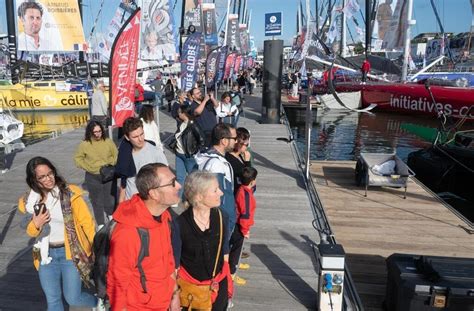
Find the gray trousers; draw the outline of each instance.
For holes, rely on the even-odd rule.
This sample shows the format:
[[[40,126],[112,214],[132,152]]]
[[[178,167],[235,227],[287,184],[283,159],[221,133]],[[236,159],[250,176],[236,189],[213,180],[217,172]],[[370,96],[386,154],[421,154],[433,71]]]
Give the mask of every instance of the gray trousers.
[[[111,192],[112,192],[112,181],[104,184],[102,183],[100,174],[93,174],[86,172],[85,175],[85,184],[89,193],[89,198],[92,204],[95,219],[98,225],[105,224],[106,222],[104,215],[104,212],[107,216],[112,215],[114,209],[114,205],[115,199]]]

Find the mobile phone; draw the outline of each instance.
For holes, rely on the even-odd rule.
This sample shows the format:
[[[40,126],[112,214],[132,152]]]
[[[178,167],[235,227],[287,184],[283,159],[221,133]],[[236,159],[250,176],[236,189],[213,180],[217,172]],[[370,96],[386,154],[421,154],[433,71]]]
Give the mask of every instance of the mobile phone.
[[[36,216],[38,216],[40,213],[43,214],[46,212],[46,207],[45,203],[36,203],[34,206],[34,211]]]

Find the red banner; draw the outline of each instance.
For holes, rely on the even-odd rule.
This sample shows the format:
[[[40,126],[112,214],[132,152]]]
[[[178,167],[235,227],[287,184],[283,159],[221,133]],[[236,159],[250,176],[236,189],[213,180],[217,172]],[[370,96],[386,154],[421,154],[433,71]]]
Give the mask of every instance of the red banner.
[[[239,73],[239,70],[240,72],[242,65],[243,59],[244,58],[240,55],[239,54],[235,60],[234,67],[234,71],[235,73]]]
[[[230,53],[227,57],[227,59],[225,65],[225,71],[224,78],[225,80],[229,78],[230,78],[231,73],[231,69],[233,68],[236,55],[236,53]]]
[[[124,25],[116,38],[112,49],[111,64],[110,69],[111,73],[110,86],[110,93],[113,125],[121,127],[126,119],[134,115],[134,108],[135,94],[134,89],[136,78],[136,74],[138,55],[140,27],[140,12],[138,9]]]

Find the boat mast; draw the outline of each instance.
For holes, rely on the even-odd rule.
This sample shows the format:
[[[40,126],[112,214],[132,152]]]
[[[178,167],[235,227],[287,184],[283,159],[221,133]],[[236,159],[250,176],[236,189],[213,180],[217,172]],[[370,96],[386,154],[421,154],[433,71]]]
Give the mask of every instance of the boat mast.
[[[8,41],[8,45],[10,64],[10,70],[12,83],[15,84],[19,82],[19,73],[16,67],[17,61],[17,50],[15,30],[15,8],[13,0],[5,0],[6,11],[7,23]]]
[[[407,81],[408,65],[410,53],[411,31],[411,25],[415,23],[412,21],[413,1],[414,0],[408,0],[407,15],[407,21],[406,34],[404,46],[404,57],[401,81]]]
[[[346,24],[346,15],[343,10],[341,14],[342,14],[341,31],[341,43],[340,52],[342,57],[346,57],[346,47],[347,43]],[[342,0],[342,8],[344,9],[346,5],[346,0]]]
[[[371,39],[371,0],[366,0],[365,5],[365,31],[365,56],[368,57],[366,56],[370,53]]]

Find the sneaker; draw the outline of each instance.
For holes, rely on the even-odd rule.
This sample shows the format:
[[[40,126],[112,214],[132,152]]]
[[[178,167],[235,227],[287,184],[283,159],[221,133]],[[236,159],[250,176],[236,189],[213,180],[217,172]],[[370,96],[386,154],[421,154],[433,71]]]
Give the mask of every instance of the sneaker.
[[[234,305],[231,298],[230,300],[229,298],[228,303],[227,309],[230,309],[234,307]]]
[[[246,258],[250,257],[250,254],[246,252],[242,252],[241,257],[242,259],[246,259]]]
[[[240,263],[238,268],[242,270],[248,270],[250,267],[250,265],[246,263]]]
[[[97,306],[91,309],[94,311],[106,311],[107,309],[106,307],[103,299],[99,298],[98,301]]]
[[[245,279],[238,276],[235,276],[233,279],[234,283],[237,285],[241,285],[241,286],[246,284],[247,281]]]

